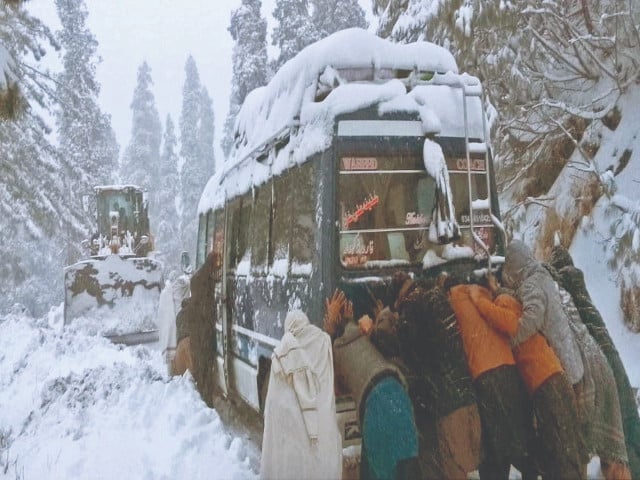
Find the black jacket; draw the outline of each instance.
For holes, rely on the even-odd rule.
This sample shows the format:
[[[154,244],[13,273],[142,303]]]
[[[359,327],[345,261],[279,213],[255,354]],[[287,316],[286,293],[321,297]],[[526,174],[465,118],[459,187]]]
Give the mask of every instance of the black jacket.
[[[413,396],[416,415],[428,415],[438,419],[462,407],[476,403],[471,379],[461,339],[457,327],[454,313],[449,303],[447,293],[437,286],[428,290],[415,284],[399,303],[398,308],[400,319],[399,335],[403,361],[415,376],[409,388]]]

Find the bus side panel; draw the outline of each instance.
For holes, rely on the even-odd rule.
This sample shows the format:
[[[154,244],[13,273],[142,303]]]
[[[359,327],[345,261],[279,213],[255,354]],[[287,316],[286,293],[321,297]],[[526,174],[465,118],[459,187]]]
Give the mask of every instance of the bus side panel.
[[[293,309],[309,310],[311,287],[309,277],[289,277],[285,279],[276,277],[248,277],[228,277],[228,296],[232,301],[232,322],[230,344],[230,352],[232,356],[230,364],[230,382],[234,390],[257,411],[260,407],[258,373],[260,358],[270,359],[274,346],[278,343],[271,340],[281,338],[284,332],[284,322],[287,312]]]
[[[287,258],[288,274],[284,276],[257,274],[234,279],[233,274],[228,275],[228,286],[235,285],[226,292],[233,306],[230,316],[232,320],[230,349],[233,357],[232,362],[231,384],[243,399],[257,409],[262,408],[265,393],[261,390],[267,379],[272,352],[284,333],[284,323],[287,312],[296,309],[304,310],[312,324],[322,327],[324,312],[325,289],[322,274],[327,271],[322,263],[325,258],[332,258],[331,250],[327,248],[328,239],[333,242],[332,218],[324,216],[326,198],[321,189],[331,177],[331,169],[327,168],[333,161],[333,149],[314,157],[308,162],[314,162],[313,169],[307,168],[295,171],[294,175],[311,170],[317,173],[310,179],[312,193],[315,197],[311,199],[315,214],[311,250],[314,254],[300,265],[291,265],[297,259]],[[300,240],[292,229],[290,241]],[[329,204],[332,212],[333,203],[330,199]],[[326,237],[323,232],[332,232]],[[253,231],[252,236],[261,234]]]

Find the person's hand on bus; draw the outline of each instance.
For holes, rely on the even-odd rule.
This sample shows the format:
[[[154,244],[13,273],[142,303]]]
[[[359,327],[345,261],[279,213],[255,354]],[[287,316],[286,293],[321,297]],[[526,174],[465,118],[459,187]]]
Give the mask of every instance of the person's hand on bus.
[[[369,315],[364,314],[358,321],[358,325],[360,330],[363,334],[368,336],[371,332],[373,329],[373,321]]]
[[[343,306],[342,312],[341,314],[343,322],[347,323],[345,322],[352,320],[354,317],[353,308],[353,304],[350,300],[346,300]]]
[[[333,339],[336,333],[341,320],[341,313],[347,300],[344,292],[336,289],[331,298],[325,299],[325,306],[324,329]]]

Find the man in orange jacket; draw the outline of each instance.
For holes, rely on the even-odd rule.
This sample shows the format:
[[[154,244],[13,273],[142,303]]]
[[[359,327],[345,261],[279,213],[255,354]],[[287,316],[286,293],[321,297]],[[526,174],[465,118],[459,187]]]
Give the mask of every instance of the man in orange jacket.
[[[531,396],[536,420],[541,469],[544,478],[582,479],[585,475],[584,463],[586,459],[580,430],[573,389],[563,370],[559,360],[543,335],[537,333],[513,349],[517,367]],[[511,337],[517,332],[523,306],[513,297],[506,294],[499,295],[494,301],[490,292],[478,286],[472,286],[469,293],[473,304],[491,327],[502,334]]]
[[[492,298],[489,291],[477,285],[460,284],[451,288],[449,294],[449,301],[454,311],[473,383],[478,399],[479,411],[482,424],[482,439],[484,454],[479,469],[480,479],[509,479],[510,465],[516,466],[522,473],[524,478],[537,478],[531,448],[533,441],[532,415],[528,396],[516,367],[516,363],[507,337],[490,327],[471,300],[470,292],[473,288],[488,298]]]

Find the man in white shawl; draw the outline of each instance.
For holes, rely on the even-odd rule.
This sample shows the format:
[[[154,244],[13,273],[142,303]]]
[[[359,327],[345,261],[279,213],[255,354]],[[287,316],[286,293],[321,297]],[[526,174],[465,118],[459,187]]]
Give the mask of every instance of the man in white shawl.
[[[181,275],[167,282],[160,295],[158,313],[159,345],[168,368],[171,375],[171,366],[175,356],[177,344],[176,327],[176,317],[181,307],[182,300],[190,296],[189,283],[189,277],[186,275]],[[172,276],[176,276],[172,271]]]
[[[260,478],[265,479],[340,479],[342,474],[342,444],[336,420],[332,345],[329,335],[310,323],[306,315],[298,310],[288,312],[285,321],[285,333],[280,343],[274,350],[265,407]]]

